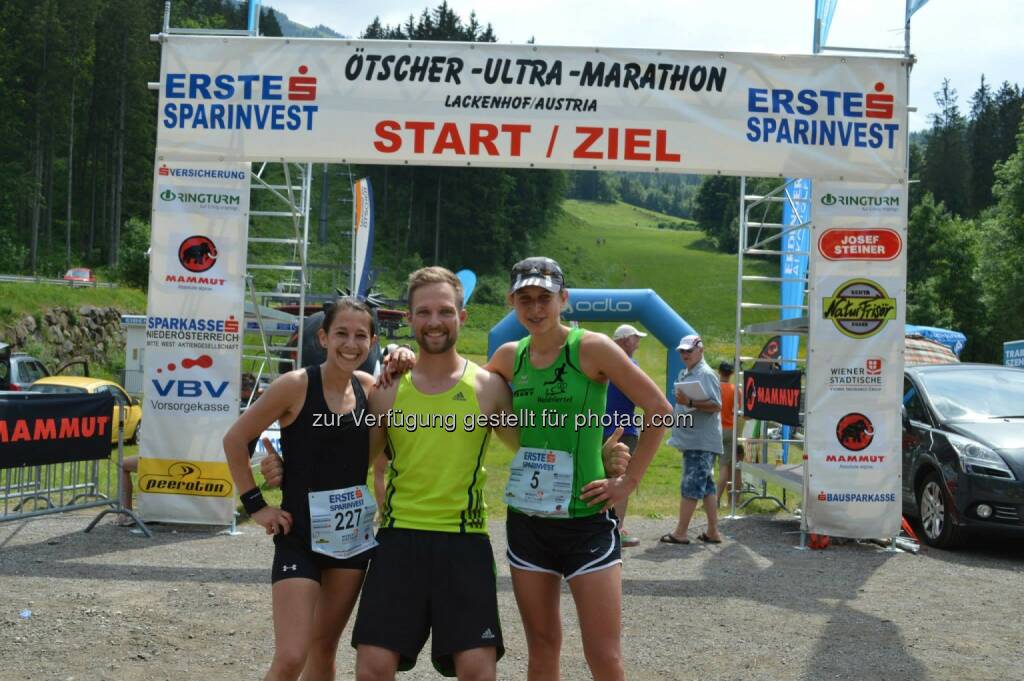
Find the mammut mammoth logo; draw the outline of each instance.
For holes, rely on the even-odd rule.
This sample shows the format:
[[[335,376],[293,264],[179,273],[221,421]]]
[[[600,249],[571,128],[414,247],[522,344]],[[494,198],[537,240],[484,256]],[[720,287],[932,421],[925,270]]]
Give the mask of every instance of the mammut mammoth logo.
[[[840,444],[845,448],[851,451],[860,451],[868,447],[872,443],[874,432],[872,423],[865,415],[858,413],[849,413],[839,420],[836,427],[836,436]]]
[[[178,249],[178,255],[179,261],[183,267],[191,272],[204,272],[210,269],[215,264],[218,254],[214,242],[206,236],[194,235],[183,240]]]

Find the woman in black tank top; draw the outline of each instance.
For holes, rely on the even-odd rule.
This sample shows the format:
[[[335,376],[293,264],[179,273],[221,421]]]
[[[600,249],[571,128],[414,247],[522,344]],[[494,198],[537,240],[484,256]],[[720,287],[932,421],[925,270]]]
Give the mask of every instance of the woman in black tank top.
[[[307,678],[334,678],[334,660],[338,642],[356,601],[374,543],[372,527],[373,501],[366,484],[370,452],[380,445],[363,419],[373,384],[372,376],[356,371],[377,339],[369,307],[354,298],[342,298],[325,310],[324,323],[317,335],[326,349],[325,363],[283,374],[238,420],[224,437],[225,454],[243,504],[253,520],[274,536],[275,554],[272,575],[272,591],[275,649],[267,679],[297,679],[305,667]],[[284,471],[281,509],[265,504],[250,467],[247,443],[256,439],[276,420],[280,423]]]

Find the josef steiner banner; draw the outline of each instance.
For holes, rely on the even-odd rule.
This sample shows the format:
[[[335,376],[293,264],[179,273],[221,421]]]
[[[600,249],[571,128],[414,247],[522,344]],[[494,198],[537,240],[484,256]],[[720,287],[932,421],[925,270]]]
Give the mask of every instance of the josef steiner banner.
[[[110,456],[113,427],[114,401],[110,393],[98,395],[57,394],[50,395],[36,394],[0,398],[0,468],[43,465],[66,462],[105,459]]]
[[[800,426],[801,382],[802,372],[798,370],[767,372],[747,371],[744,375],[744,415],[748,418],[796,426]]]
[[[709,174],[806,177],[897,182],[905,178],[908,61],[904,59],[443,42],[377,41],[162,35],[157,154],[165,160],[254,161],[276,158],[355,164],[408,164],[644,171]]]

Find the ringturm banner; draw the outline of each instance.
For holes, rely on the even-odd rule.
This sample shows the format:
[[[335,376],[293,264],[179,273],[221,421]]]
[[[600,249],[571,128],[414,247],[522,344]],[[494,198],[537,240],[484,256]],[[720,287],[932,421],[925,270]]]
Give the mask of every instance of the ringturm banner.
[[[411,42],[162,35],[157,154],[164,160],[253,161],[284,158],[320,162],[557,168],[801,177],[898,182],[905,176],[908,61],[903,59],[438,42]]]
[[[146,520],[206,524],[230,524],[235,505],[233,486],[222,448],[222,437],[239,414],[242,332],[250,186],[249,163],[157,162],[155,172],[144,374],[143,420],[138,477],[140,511]]]
[[[810,274],[806,433],[807,472],[805,508],[809,532],[858,538],[892,537],[900,532],[902,451],[900,410],[902,390],[906,281],[906,185],[814,182]]]
[[[114,400],[110,393],[93,395],[81,394],[27,394],[0,397],[0,468],[11,468],[23,466],[40,466],[57,463],[107,459],[111,454],[112,433],[116,433],[117,424],[114,420]]]

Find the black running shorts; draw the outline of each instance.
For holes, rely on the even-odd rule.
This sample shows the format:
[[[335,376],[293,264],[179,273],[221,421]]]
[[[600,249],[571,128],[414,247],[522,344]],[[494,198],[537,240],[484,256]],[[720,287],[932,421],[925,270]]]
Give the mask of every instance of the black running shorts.
[[[347,559],[339,559],[312,551],[308,546],[308,541],[292,535],[278,535],[274,537],[275,549],[271,579],[272,584],[284,579],[297,578],[305,578],[320,582],[322,571],[326,569],[339,569],[366,570],[375,549],[370,549]]]
[[[508,547],[507,557],[511,567],[525,570],[550,573],[570,579],[577,576],[601,570],[621,562],[621,544],[614,513],[608,511],[582,518],[549,518],[526,515],[509,508],[506,522]]]
[[[444,676],[455,677],[454,653],[494,645],[499,660],[504,652],[498,613],[496,586],[496,569],[489,539],[486,535],[437,532],[399,529],[382,529],[377,534],[378,545],[364,584],[352,638],[352,646],[373,645],[400,653],[400,671],[412,669],[429,635],[432,641],[431,657],[435,667]]]

